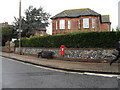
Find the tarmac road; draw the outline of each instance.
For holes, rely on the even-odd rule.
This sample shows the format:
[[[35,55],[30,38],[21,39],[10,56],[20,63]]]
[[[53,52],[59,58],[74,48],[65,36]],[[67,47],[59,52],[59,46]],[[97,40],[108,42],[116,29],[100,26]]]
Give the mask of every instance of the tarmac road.
[[[11,59],[6,58],[2,57],[2,88],[118,88],[118,79],[114,77],[110,77],[94,76],[87,75],[73,74],[69,73],[61,72],[50,70],[45,69],[43,68],[39,68],[32,65],[25,64],[18,62],[14,61]]]

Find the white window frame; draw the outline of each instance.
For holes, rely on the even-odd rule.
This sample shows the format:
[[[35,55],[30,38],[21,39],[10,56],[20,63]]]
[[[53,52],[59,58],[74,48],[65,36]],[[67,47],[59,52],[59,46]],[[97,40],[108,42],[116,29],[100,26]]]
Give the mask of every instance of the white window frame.
[[[80,24],[81,26],[80,20],[78,20],[78,29],[82,28],[81,27]]]
[[[83,21],[83,28],[89,28],[89,18],[84,18]]]
[[[71,22],[72,21],[68,20],[68,29],[71,29]]]
[[[60,29],[65,29],[65,20],[60,20]]]
[[[95,28],[95,20],[96,19],[92,18],[92,28]]]

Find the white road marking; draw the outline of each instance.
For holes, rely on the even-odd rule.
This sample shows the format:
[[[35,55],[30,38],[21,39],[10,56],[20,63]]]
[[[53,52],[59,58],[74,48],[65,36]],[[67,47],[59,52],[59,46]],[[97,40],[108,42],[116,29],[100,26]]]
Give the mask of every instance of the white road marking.
[[[102,74],[90,73],[86,72],[85,74],[90,75],[100,76],[109,77],[116,77],[120,76],[120,75],[107,74]]]
[[[39,66],[33,65],[32,66],[45,69],[55,71],[66,73],[76,74],[87,75],[97,76],[110,77],[117,77],[118,78],[119,77],[120,79],[120,75],[108,74],[101,74],[95,73],[83,72],[85,73],[78,72],[74,72],[61,70],[53,69]]]
[[[120,79],[120,75],[108,74],[101,74],[95,73],[83,72],[84,73],[78,72],[74,72],[61,70],[49,68],[35,65],[28,63],[26,63],[14,60],[10,59],[11,60],[15,62],[21,63],[27,65],[29,65],[35,67],[44,69],[49,70],[60,72],[67,73],[76,74],[85,75],[98,76],[109,77],[113,78],[112,77],[118,78],[116,79]],[[9,60],[9,59],[8,58],[8,60]]]
[[[120,76],[118,76],[117,79],[120,79]]]

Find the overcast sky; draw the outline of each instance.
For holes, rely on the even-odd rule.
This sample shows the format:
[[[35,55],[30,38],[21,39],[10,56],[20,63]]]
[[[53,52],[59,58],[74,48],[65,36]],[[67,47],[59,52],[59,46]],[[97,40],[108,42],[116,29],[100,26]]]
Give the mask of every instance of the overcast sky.
[[[109,14],[110,16],[110,20],[112,23],[112,28],[116,28],[118,24],[118,3],[120,0],[21,0],[22,2],[22,16],[24,16],[24,13],[27,8],[31,5],[38,8],[41,6],[43,7],[45,11],[50,13],[53,16],[64,10],[71,9],[72,9],[89,8],[103,15]],[[17,17],[19,17],[19,0],[1,0],[0,5],[0,20],[1,24],[3,22],[9,22],[10,25],[14,20],[14,16]],[[48,32],[51,33],[52,27],[51,29],[51,24],[48,29]]]

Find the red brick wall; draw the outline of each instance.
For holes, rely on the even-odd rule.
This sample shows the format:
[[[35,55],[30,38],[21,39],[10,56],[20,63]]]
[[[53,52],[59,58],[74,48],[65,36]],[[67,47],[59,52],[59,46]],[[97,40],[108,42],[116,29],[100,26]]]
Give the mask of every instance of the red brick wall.
[[[111,28],[110,23],[102,23],[101,26],[101,31],[110,31],[110,26]]]
[[[52,34],[55,35],[53,34],[58,34],[62,33],[65,34],[71,32],[77,32],[82,31],[82,32],[86,31],[84,32],[91,31],[108,31],[108,23],[102,23],[101,25],[100,18],[101,17],[89,16],[83,16],[85,17],[73,18],[61,18],[52,20]],[[84,27],[83,29],[83,18],[89,18],[89,28],[85,29]],[[60,31],[60,20],[65,20],[65,29],[61,31],[63,32],[60,32]],[[95,20],[95,28],[92,28],[92,18],[96,19]],[[71,22],[71,29],[68,29],[68,20],[72,21]],[[80,30],[78,27],[78,20],[80,20]],[[56,28],[56,20],[57,22],[58,27],[57,25],[57,31]],[[110,26],[110,23],[109,24]]]

